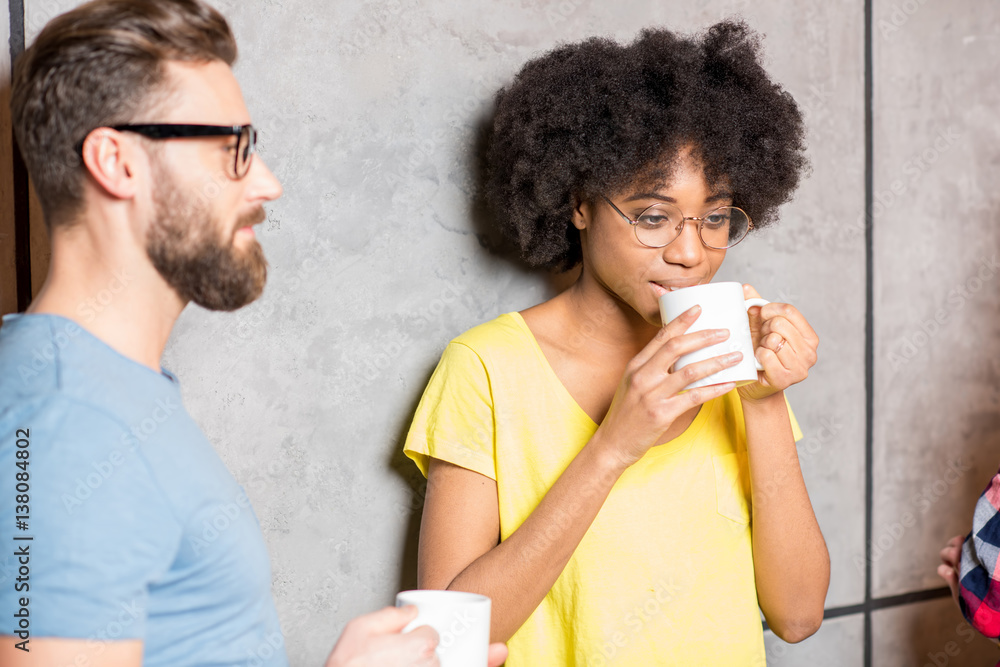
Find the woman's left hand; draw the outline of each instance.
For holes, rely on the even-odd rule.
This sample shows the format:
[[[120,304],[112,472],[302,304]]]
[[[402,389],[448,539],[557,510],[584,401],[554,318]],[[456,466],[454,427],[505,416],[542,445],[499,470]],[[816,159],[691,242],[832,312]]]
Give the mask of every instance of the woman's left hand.
[[[738,388],[739,395],[744,400],[757,401],[778,393],[805,379],[817,360],[818,336],[800,312],[792,305],[781,303],[770,303],[762,307],[756,306],[749,310],[750,327],[756,358],[765,369],[758,372],[758,381]],[[759,298],[757,291],[750,285],[744,285],[744,295],[746,299]]]

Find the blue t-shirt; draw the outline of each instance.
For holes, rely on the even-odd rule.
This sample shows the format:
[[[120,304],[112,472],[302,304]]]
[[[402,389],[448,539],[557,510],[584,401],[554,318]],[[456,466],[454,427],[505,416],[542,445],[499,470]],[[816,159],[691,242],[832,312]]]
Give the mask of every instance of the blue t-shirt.
[[[26,598],[30,638],[57,637],[103,640],[142,639],[145,666],[287,666],[288,662],[271,590],[270,564],[260,528],[246,495],[183,407],[177,379],[165,371],[161,374],[125,357],[68,319],[51,315],[7,315],[0,330],[0,625],[0,635],[16,635],[23,620],[22,598]]]

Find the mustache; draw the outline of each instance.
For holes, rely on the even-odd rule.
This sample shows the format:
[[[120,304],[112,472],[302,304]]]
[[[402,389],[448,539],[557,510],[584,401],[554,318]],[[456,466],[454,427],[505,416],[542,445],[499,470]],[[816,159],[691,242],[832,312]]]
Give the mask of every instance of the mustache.
[[[238,218],[232,233],[234,233],[241,228],[255,225],[265,221],[267,218],[267,213],[262,205],[249,212]]]

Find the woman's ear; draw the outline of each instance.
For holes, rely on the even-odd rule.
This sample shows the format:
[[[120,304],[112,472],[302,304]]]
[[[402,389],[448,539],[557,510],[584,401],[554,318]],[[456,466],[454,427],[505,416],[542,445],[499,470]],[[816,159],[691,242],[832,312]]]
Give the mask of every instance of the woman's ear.
[[[574,194],[573,199],[573,204],[572,223],[577,229],[582,231],[588,227],[592,211],[590,204],[580,197]]]

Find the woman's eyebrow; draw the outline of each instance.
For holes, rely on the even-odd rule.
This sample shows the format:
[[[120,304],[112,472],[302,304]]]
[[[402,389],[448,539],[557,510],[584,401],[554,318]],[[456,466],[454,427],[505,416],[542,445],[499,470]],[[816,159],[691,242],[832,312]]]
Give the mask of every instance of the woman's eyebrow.
[[[655,192],[643,193],[636,193],[625,199],[626,202],[636,201],[642,199],[657,199],[668,202],[675,203],[677,202],[674,198]]]
[[[657,192],[644,192],[634,194],[626,198],[624,202],[630,202],[643,199],[656,199],[671,203],[677,203],[675,198]],[[732,200],[733,194],[727,191],[720,191],[710,195],[706,198],[704,203],[711,203],[722,200]]]
[[[711,203],[722,200],[733,200],[733,193],[728,191],[720,191],[711,195],[705,199],[705,203]]]

